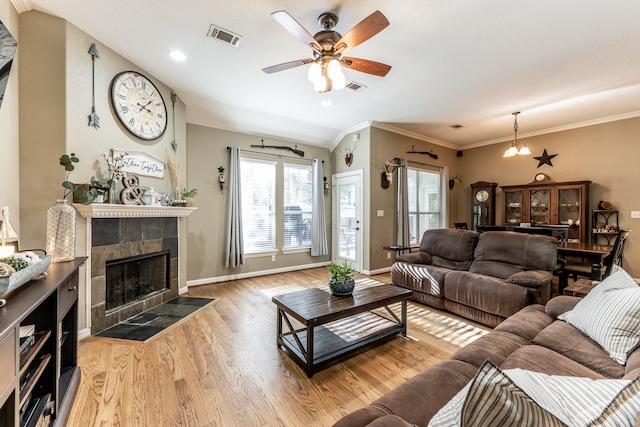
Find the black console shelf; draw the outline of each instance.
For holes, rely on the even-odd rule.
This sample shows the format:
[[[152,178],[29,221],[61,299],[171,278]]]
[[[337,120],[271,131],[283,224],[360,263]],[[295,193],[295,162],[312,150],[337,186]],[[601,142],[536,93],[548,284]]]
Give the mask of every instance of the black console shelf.
[[[78,331],[78,290],[79,268],[87,258],[81,257],[68,262],[54,263],[49,266],[46,278],[29,282],[4,297],[8,303],[0,309],[0,413],[0,427],[18,427],[36,425],[45,425],[57,427],[65,425],[80,382],[80,370],[77,365]],[[21,329],[32,338],[20,339]]]

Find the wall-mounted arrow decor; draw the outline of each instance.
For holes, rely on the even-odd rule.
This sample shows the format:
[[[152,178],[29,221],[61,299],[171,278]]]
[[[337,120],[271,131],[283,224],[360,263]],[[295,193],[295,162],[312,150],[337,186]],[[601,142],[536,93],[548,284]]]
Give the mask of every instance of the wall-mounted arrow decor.
[[[100,127],[99,122],[99,117],[96,112],[95,103],[95,59],[100,57],[95,43],[93,43],[90,48],[88,52],[92,58],[92,105],[91,112],[89,116],[89,121],[88,126],[94,126],[96,129]]]

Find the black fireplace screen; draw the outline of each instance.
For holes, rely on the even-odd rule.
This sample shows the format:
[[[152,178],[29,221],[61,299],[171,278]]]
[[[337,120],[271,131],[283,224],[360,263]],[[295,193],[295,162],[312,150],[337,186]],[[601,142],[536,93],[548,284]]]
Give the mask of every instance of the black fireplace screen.
[[[142,300],[168,288],[170,283],[169,250],[106,261],[106,310],[109,311],[136,301]]]

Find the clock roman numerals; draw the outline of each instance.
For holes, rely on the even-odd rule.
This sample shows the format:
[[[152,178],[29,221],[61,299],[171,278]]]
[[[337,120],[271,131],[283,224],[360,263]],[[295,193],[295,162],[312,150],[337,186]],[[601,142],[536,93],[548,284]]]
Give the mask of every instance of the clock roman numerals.
[[[156,139],[163,135],[167,126],[167,109],[161,94],[151,81],[139,73],[132,71],[126,71],[115,76],[112,83],[112,101],[116,115],[127,130],[141,139],[150,140]]]

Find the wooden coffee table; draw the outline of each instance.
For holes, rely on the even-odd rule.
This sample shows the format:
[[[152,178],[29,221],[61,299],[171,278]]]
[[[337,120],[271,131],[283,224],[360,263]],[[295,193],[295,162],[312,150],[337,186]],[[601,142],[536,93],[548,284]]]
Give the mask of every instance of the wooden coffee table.
[[[277,346],[283,348],[296,363],[304,370],[308,377],[312,377],[315,372],[364,350],[392,339],[398,334],[406,337],[407,317],[407,300],[413,292],[397,286],[384,284],[355,290],[351,297],[334,297],[327,291],[315,288],[275,296],[271,299],[277,305]],[[400,317],[388,305],[400,302]],[[353,325],[344,319],[358,315],[364,319],[354,318]],[[302,326],[296,329],[291,319],[299,322]],[[287,330],[283,332],[283,323],[287,325]],[[370,311],[382,307],[386,310]]]

